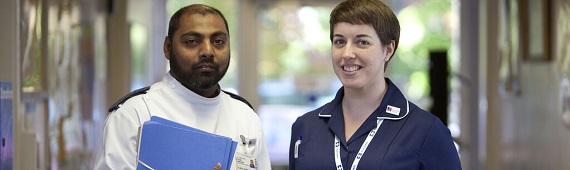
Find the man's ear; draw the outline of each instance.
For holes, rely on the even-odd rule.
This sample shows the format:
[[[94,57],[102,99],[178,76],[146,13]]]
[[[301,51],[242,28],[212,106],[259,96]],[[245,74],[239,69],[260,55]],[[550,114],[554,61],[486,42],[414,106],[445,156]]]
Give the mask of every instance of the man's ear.
[[[169,51],[173,48],[171,48],[171,44],[172,46],[170,38],[167,36],[166,35],[163,47],[164,54],[166,59],[170,60],[170,55],[171,57],[170,52],[172,51]]]

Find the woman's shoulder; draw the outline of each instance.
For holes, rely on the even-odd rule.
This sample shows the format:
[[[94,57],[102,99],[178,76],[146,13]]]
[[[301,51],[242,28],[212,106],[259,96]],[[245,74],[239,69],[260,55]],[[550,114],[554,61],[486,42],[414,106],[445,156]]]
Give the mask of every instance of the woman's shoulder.
[[[294,125],[307,124],[313,124],[317,122],[318,121],[324,121],[320,118],[324,117],[322,116],[323,115],[319,116],[323,111],[323,109],[329,104],[324,104],[326,105],[320,106],[320,107],[305,113],[297,118],[295,122],[294,121]]]
[[[413,103],[410,102],[410,112],[407,125],[408,124],[412,124],[417,126],[421,126],[425,128],[428,128],[434,126],[439,126],[443,125],[443,124],[440,119],[430,112],[423,109]]]
[[[302,117],[305,119],[317,119],[320,117],[330,117],[329,113],[327,112],[330,112],[330,107],[329,109],[330,102],[319,107],[304,114],[300,116],[300,118]]]

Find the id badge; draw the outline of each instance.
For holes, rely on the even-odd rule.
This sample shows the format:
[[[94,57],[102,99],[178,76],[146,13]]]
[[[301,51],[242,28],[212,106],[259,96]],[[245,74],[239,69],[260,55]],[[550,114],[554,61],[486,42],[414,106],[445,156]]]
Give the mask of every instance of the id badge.
[[[237,166],[237,170],[256,170],[257,168],[257,159],[252,156],[241,153],[237,153],[236,151],[235,156],[235,163]]]

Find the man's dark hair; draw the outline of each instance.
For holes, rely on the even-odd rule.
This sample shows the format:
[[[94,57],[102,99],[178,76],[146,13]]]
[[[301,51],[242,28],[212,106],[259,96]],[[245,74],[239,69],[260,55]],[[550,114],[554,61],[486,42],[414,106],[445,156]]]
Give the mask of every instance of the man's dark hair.
[[[210,14],[216,14],[220,16],[224,21],[228,35],[229,35],[229,29],[226,18],[224,16],[219,10],[210,6],[205,5],[201,4],[194,4],[182,8],[175,12],[171,18],[170,18],[168,31],[167,36],[170,37],[171,42],[172,40],[173,35],[178,28],[179,28],[180,18],[183,14],[199,14],[203,15]]]

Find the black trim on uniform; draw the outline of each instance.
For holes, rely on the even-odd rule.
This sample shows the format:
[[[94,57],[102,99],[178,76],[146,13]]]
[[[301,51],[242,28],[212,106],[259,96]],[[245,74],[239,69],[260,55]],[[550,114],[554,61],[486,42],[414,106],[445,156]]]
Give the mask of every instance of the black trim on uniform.
[[[108,112],[112,112],[118,109],[119,107],[119,105],[123,104],[125,101],[135,96],[143,94],[146,94],[147,92],[150,88],[150,86],[146,86],[148,87],[141,88],[134,91],[128,94],[119,100],[108,109]]]
[[[244,98],[238,95],[234,94],[233,93],[222,90],[225,93],[229,95],[231,95],[229,96],[235,99],[243,102],[249,106],[252,110],[254,110],[252,105]]]
[[[128,94],[119,100],[111,106],[108,110],[108,112],[112,112],[118,109],[120,104],[122,104],[129,99],[135,96],[143,94],[146,94],[147,92],[150,88],[150,86],[146,86],[148,87],[141,88],[134,91]],[[246,104],[253,110],[253,106],[244,98],[238,95],[222,90],[223,92],[227,94],[231,97],[242,102]]]

